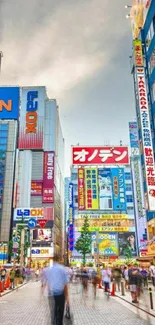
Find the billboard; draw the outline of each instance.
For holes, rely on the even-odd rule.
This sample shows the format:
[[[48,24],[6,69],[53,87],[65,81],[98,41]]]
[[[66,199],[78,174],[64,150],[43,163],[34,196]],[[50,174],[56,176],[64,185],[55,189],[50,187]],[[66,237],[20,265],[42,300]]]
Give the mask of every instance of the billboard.
[[[47,242],[52,241],[52,230],[50,229],[34,229],[33,232],[32,240],[36,242],[42,242],[40,241]]]
[[[121,211],[126,210],[126,204],[125,187],[125,182],[124,169],[122,168],[112,168],[111,171],[112,177],[113,195],[113,209],[115,210],[119,210]]]
[[[124,214],[85,214],[87,215],[83,214],[78,214],[80,215],[75,216],[75,220],[78,220],[85,219],[86,215],[88,218],[88,219],[92,219],[96,220],[103,219],[112,220],[110,219],[116,220],[120,220],[133,219],[134,217],[135,216]]]
[[[96,238],[96,233],[93,233],[92,236],[92,246],[94,246],[96,245],[96,241],[98,241],[99,247],[99,255],[102,256],[118,256],[118,251],[119,253],[118,246],[118,237],[117,233],[105,233],[103,232],[98,234],[98,238]]]
[[[53,246],[51,247],[35,247],[31,248],[31,256],[30,253],[30,247],[28,250],[28,257],[35,258],[52,258],[54,254],[54,251]]]
[[[84,168],[79,168],[78,171],[78,210],[85,210],[85,192],[84,181],[85,177]]]
[[[141,40],[134,40],[133,43],[134,52],[135,64],[136,67],[142,67],[144,65],[143,56],[142,48],[142,44]]]
[[[33,180],[31,182],[31,196],[42,196],[42,184],[43,186],[42,182],[43,181]]]
[[[151,130],[148,101],[147,94],[144,68],[137,68],[137,86],[138,88],[139,106],[141,122],[141,129],[142,135],[143,149],[144,155],[145,169],[146,175],[147,193],[148,197],[149,209],[151,211],[155,211],[155,167],[154,154],[152,141]]]
[[[17,120],[19,116],[19,106],[20,92],[20,88],[18,87],[0,87],[0,119],[12,119]]]
[[[18,148],[21,149],[43,149],[43,140],[44,124],[45,104],[46,96],[46,92],[45,87],[24,87],[22,88],[21,99],[21,105],[20,118],[19,129]]]
[[[128,147],[118,147],[110,146],[112,147],[107,146],[101,147],[82,147],[78,146],[76,147],[72,147],[72,164],[75,165],[104,165],[102,164],[109,165],[113,164],[117,165],[124,164],[129,164],[129,162]]]
[[[96,168],[86,168],[85,171],[85,208],[89,210],[97,210],[99,209],[98,192],[98,169]]]
[[[98,169],[99,190],[99,200],[100,210],[112,210],[113,208],[113,193],[112,186],[111,169],[109,168],[105,168],[103,169]]]
[[[133,39],[137,39],[140,33],[140,29],[143,27],[144,21],[144,8],[143,1],[145,0],[133,0],[132,7],[130,12],[131,26],[132,31]]]
[[[69,215],[69,250],[72,251],[73,251],[74,239],[74,225],[73,227],[74,222],[73,205],[73,183],[69,183],[68,199]]]
[[[135,232],[126,232],[128,233],[123,232],[122,233],[118,233],[119,250],[119,255],[122,256],[126,256],[126,254],[130,249],[131,251],[133,256],[136,256],[136,243]]]
[[[55,153],[52,151],[48,152],[44,152],[43,172],[43,198],[42,203],[54,203],[54,166],[55,160],[54,162],[55,157]]]
[[[136,148],[139,149],[139,142],[138,133],[138,129],[137,122],[129,122],[129,129],[130,145],[131,149],[134,148],[132,149]]]
[[[18,208],[14,209],[14,221],[16,221],[17,222],[22,220],[23,217],[24,219],[24,221],[28,221],[30,218],[43,219],[47,220],[48,221],[54,220],[54,208],[52,207],[48,207],[44,208]]]

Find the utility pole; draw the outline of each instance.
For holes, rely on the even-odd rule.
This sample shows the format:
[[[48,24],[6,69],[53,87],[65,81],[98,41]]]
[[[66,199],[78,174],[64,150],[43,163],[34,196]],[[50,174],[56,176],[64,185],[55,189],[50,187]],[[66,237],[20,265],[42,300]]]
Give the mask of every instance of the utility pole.
[[[4,52],[0,51],[0,74],[1,72],[1,67],[2,63],[3,53]]]

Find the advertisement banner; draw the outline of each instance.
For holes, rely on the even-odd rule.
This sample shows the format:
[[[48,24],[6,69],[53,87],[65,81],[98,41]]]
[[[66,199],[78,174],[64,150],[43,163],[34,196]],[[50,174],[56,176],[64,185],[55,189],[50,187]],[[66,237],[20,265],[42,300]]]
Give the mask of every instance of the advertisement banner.
[[[139,105],[141,121],[141,126],[142,138],[144,153],[145,170],[146,174],[147,193],[148,197],[149,209],[151,211],[155,211],[155,167],[154,154],[152,141],[151,130],[149,111],[148,101],[147,94],[145,76],[144,68],[137,68],[137,85],[138,87]]]
[[[109,168],[106,168],[102,169],[98,169],[99,190],[99,200],[100,210],[112,210],[113,208],[113,195],[112,184],[112,180],[111,169]]]
[[[117,211],[117,209],[120,210],[124,210],[128,209],[126,207],[126,202],[125,187],[125,179],[124,168],[118,168],[118,178],[119,194],[119,200],[120,202],[116,209]]]
[[[134,216],[125,214],[87,214],[81,215],[83,214],[75,216],[76,221],[77,220],[81,220],[85,219],[86,215],[88,218],[88,219],[92,219],[96,220],[105,219],[109,220],[111,219],[115,220],[119,220],[134,219]]]
[[[96,241],[98,240],[99,248],[99,255],[102,256],[118,256],[118,251],[119,253],[118,246],[118,237],[117,233],[106,233],[102,232],[104,233],[99,233],[98,238],[96,238],[96,233],[93,233],[92,236],[92,246],[96,245]]]
[[[126,256],[127,252],[129,252],[131,250],[133,256],[134,256],[138,255],[136,253],[136,243],[135,232],[131,232],[125,233],[126,232],[122,233],[124,232],[118,234],[119,248],[119,255],[122,256]]]
[[[53,246],[51,247],[33,247],[31,250],[31,258],[52,258],[54,254],[54,251]],[[28,257],[30,257],[30,247],[28,250]]]
[[[18,148],[21,149],[43,149],[43,140],[44,124],[45,104],[46,96],[46,92],[45,87],[23,87],[22,89],[21,100],[21,107],[20,116],[19,131]]]
[[[114,164],[116,165],[125,164],[129,164],[129,162],[128,147],[118,147],[110,146],[112,147],[107,146],[101,147],[82,147],[78,146],[76,147],[72,147],[72,164],[75,165],[101,165],[105,164],[106,165],[110,165]]]
[[[72,251],[73,251],[74,245],[74,222],[73,205],[73,183],[69,183],[68,201],[69,209],[69,250]]]
[[[142,45],[142,41],[140,40],[134,40],[133,43],[134,52],[135,64],[136,67],[142,67],[144,64],[143,58]]]
[[[34,229],[33,231],[33,235],[32,240],[36,242],[48,242],[52,241],[52,230],[50,229]]]
[[[43,171],[43,198],[42,203],[54,203],[54,172],[55,154],[52,150],[51,152],[44,152],[44,156]]]
[[[7,263],[8,259],[8,244],[6,243],[1,242],[3,243],[1,243],[0,241],[0,264],[4,264]]]
[[[89,226],[92,227],[118,227],[116,228],[123,227],[135,227],[135,223],[134,219],[118,220],[101,219],[97,220],[90,219],[89,222]],[[74,221],[74,226],[78,228],[83,226],[83,219],[78,219]]]
[[[130,141],[130,145],[131,149],[134,148],[140,149],[139,148],[139,142],[138,133],[138,129],[137,122],[129,122],[129,131]]]
[[[31,183],[31,196],[42,196],[42,181],[32,180]]]
[[[85,180],[84,168],[79,168],[78,171],[78,210],[85,210],[85,193],[84,178]]]
[[[52,207],[48,207],[44,208],[20,208],[14,209],[14,221],[18,222],[22,220],[23,217],[24,219],[24,221],[29,221],[30,218],[43,219],[50,221],[54,220],[54,208]]]
[[[131,227],[112,227],[108,226],[110,227],[106,226],[108,227],[89,227],[89,231],[91,232],[98,231],[103,232],[101,231],[108,232],[128,232],[132,231],[130,232],[135,232],[135,226]],[[80,232],[82,231],[82,227],[79,227],[75,228],[75,230]]]
[[[131,27],[132,31],[133,39],[137,39],[140,33],[141,28],[143,27],[144,21],[144,9],[143,0],[133,0],[133,1],[130,13]]]
[[[18,87],[0,87],[0,119],[11,119],[18,120],[19,114],[19,106],[20,92],[20,88]]]
[[[89,210],[98,210],[99,208],[98,188],[98,169],[96,168],[86,168],[85,171],[85,208]]]

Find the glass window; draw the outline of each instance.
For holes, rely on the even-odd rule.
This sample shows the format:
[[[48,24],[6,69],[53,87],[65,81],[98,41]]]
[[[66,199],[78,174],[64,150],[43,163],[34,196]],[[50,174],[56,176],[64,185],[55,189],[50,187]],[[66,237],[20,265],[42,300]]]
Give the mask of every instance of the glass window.
[[[77,180],[77,174],[75,173],[73,173],[71,177],[71,179],[72,181]]]
[[[131,180],[131,174],[129,173],[125,173],[125,180]]]
[[[8,137],[8,131],[6,130],[0,130],[0,137]]]
[[[132,203],[133,201],[132,195],[128,195],[127,194],[126,199],[128,203]]]
[[[127,185],[126,187],[126,191],[132,191],[132,186],[131,185]]]
[[[154,49],[150,58],[149,65],[149,72],[151,75],[155,66],[155,49]]]
[[[152,96],[153,101],[155,101],[155,82],[154,82],[151,90]]]
[[[8,124],[1,124],[0,127],[1,130],[6,130],[4,131],[8,130]]]
[[[5,144],[6,146],[7,142],[7,138],[1,138],[0,136],[0,146],[1,144],[4,145]]]
[[[151,42],[155,32],[154,29],[153,21],[152,20],[149,31],[148,32],[146,41],[146,45],[147,51]]]
[[[0,151],[6,151],[6,144],[1,144],[0,142]]]

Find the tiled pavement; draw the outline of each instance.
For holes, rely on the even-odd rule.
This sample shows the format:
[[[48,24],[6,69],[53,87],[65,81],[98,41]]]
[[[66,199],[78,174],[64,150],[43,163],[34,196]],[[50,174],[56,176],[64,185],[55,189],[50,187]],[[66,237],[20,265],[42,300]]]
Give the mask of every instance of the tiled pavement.
[[[89,297],[84,301],[81,296],[81,293],[77,293],[76,288],[72,285],[70,290],[71,294],[71,299],[72,309],[74,316],[74,324],[77,325],[103,325],[101,324],[108,325],[140,325],[155,324],[155,318],[151,322],[147,322],[150,320],[145,320],[135,313],[136,307],[134,311],[133,310],[134,307],[128,308],[124,303],[122,304],[119,300],[119,298],[112,298],[111,296],[108,301],[102,290],[98,290],[98,296],[95,302],[93,299],[91,289],[89,293]],[[40,287],[40,283],[33,282],[19,289],[18,292],[14,291],[14,292],[4,297],[0,298],[0,324],[7,325],[50,325],[51,323],[49,319],[49,312],[47,298],[42,296]]]

